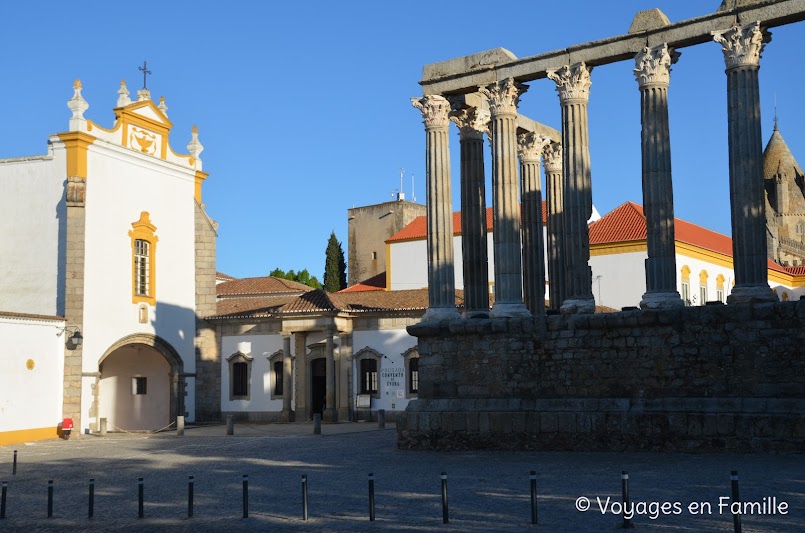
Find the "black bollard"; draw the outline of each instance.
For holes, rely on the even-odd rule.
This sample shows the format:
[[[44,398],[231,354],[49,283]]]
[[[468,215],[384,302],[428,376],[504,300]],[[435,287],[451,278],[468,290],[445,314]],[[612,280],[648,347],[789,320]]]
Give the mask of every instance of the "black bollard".
[[[302,475],[302,502],[303,520],[306,521],[308,520],[308,500],[307,479],[307,475]]]
[[[53,480],[48,480],[48,489],[47,512],[47,517],[52,519],[53,509]]]
[[[537,499],[537,493],[536,472],[531,470],[530,475],[530,484],[531,506],[531,521],[532,525],[538,525]]]
[[[138,518],[144,518],[144,487],[143,478],[138,478]]]
[[[320,435],[321,433],[321,414],[317,413],[316,412],[313,416],[313,434],[316,435]]]
[[[12,475],[16,475],[17,471],[17,450],[14,450],[13,455],[13,462]]]
[[[622,489],[623,511],[623,523],[622,528],[626,529],[635,527],[632,523],[630,518],[627,518],[627,511],[629,507],[629,491],[628,484],[629,476],[627,471],[622,471]]]
[[[733,470],[731,473],[731,477],[732,499],[733,503],[740,502],[739,489],[739,479],[737,471]],[[741,516],[740,512],[736,513],[733,513],[734,531],[736,533],[742,533]]]
[[[2,484],[2,488],[0,490],[0,519],[5,519],[6,515],[6,510],[7,488],[7,482],[3,480]]]
[[[369,521],[375,521],[375,500],[374,481],[374,477],[373,473],[369,473],[368,476],[369,505]]]
[[[440,478],[441,476],[441,494],[443,517],[443,523],[445,524],[449,523],[448,495],[447,490],[447,477],[446,472],[442,472]]]
[[[248,475],[243,475],[243,515],[242,513],[243,518],[248,518]]]
[[[189,476],[188,487],[188,518],[193,518],[194,489],[194,476]]]
[[[88,506],[88,517],[89,519],[93,518],[94,512],[94,488],[95,480],[90,478],[89,483]]]

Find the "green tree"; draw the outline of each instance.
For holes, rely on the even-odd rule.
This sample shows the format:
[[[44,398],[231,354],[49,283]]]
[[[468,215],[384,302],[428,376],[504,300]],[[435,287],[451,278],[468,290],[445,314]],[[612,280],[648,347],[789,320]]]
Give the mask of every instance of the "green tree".
[[[270,272],[269,276],[284,279],[286,279],[286,272],[279,268],[276,268]]]
[[[311,277],[308,270],[304,269],[297,273],[291,268],[287,273],[283,270],[279,268],[276,268],[271,271],[269,275],[276,278],[285,279],[302,283],[316,289],[322,288],[321,284],[315,276]]]
[[[333,230],[330,236],[326,250],[326,257],[324,277],[324,289],[329,292],[336,292],[342,289],[346,288],[346,265],[343,250],[341,244],[337,239]]]

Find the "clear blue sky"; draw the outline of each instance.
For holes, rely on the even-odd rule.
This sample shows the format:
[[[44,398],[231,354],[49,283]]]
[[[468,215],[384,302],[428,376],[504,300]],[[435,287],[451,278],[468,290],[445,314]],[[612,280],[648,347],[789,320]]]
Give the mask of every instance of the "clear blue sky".
[[[67,130],[72,81],[81,77],[90,107],[85,116],[105,126],[111,125],[120,79],[126,79],[133,94],[143,81],[136,68],[146,59],[153,74],[147,83],[155,101],[164,94],[173,124],[172,147],[184,153],[192,125],[198,124],[207,179],[203,197],[211,216],[219,222],[218,269],[238,277],[265,275],[275,267],[304,269],[321,278],[328,235],[334,230],[346,249],[347,208],[388,201],[399,186],[399,168],[406,168],[404,190],[410,200],[412,173],[418,201],[425,202],[424,127],[409,99],[422,94],[418,83],[423,65],[502,46],[520,58],[626,32],[636,11],[658,7],[674,22],[715,11],[721,0],[644,0],[493,3],[476,1],[374,2],[168,2],[153,4],[99,2],[11,2],[3,7],[4,28],[0,35],[4,69],[0,99],[4,104],[0,158],[45,153],[48,134]],[[726,97],[723,55],[718,44],[685,48],[673,70],[669,94],[676,216],[729,235]],[[629,61],[594,70],[589,107],[594,204],[602,214],[629,200],[641,203],[639,94]],[[782,134],[800,161],[805,160],[802,114],[801,24],[773,30],[773,40],[765,49],[760,70],[764,145],[771,133],[776,93]],[[539,79],[522,98],[521,112],[558,129],[560,112],[553,82]],[[453,152],[453,175],[459,175],[457,151]],[[454,178],[454,207],[458,209],[458,185]],[[450,144],[457,149],[458,135],[453,131]]]

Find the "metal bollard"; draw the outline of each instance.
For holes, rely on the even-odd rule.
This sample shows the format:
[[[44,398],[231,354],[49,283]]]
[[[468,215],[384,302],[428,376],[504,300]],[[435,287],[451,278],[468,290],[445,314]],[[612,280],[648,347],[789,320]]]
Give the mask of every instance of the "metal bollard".
[[[100,424],[99,435],[103,437],[107,436],[107,418],[101,418],[100,420]]]
[[[242,481],[243,487],[243,515],[242,513],[243,518],[248,518],[248,475],[243,475],[243,483]]]
[[[52,519],[53,509],[53,480],[48,480],[48,488],[47,511],[47,517]]]
[[[632,528],[635,526],[631,523],[631,519],[627,518],[627,510],[629,506],[629,494],[628,483],[629,477],[627,471],[622,471],[622,489],[623,511],[623,523],[622,528],[625,529]]]
[[[530,471],[530,484],[531,506],[531,522],[533,526],[538,524],[537,497],[537,490],[536,475],[536,471]]]
[[[368,476],[369,505],[369,521],[375,521],[375,500],[374,481],[374,477],[373,473],[369,473]]]
[[[226,422],[227,426],[226,433],[228,435],[234,435],[234,416],[230,415],[226,417]]]
[[[447,488],[447,477],[446,472],[441,472],[441,494],[443,517],[443,523],[445,524],[449,523],[448,497]]]
[[[17,471],[17,454],[18,454],[17,450],[14,450],[13,455],[13,462],[12,475],[16,475]]]
[[[303,520],[306,521],[308,520],[308,500],[307,479],[307,475],[302,475],[302,502]]]
[[[91,478],[89,481],[88,507],[88,519],[93,518],[94,514],[94,488],[95,480]]]
[[[177,416],[176,420],[177,428],[177,436],[184,436],[185,426],[185,417],[183,416]]]
[[[188,519],[193,517],[194,491],[194,476],[189,476],[188,487]]]
[[[740,502],[739,489],[739,481],[738,472],[734,469],[731,474],[732,502]],[[740,512],[733,514],[734,530],[735,533],[741,533],[742,531],[741,516]]]
[[[2,484],[2,488],[0,490],[0,519],[5,519],[6,515],[7,486],[7,482],[3,480]]]
[[[320,435],[321,433],[321,414],[317,413],[316,412],[313,416],[313,434],[316,435]]]
[[[379,409],[378,412],[378,428],[380,429],[384,429],[385,427],[385,409]]]
[[[138,518],[144,518],[144,487],[143,478],[138,478]]]

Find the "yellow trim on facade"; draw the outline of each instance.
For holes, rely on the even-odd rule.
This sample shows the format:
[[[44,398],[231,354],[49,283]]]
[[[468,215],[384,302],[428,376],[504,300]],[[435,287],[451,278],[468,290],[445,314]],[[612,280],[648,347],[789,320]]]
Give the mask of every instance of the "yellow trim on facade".
[[[156,228],[151,222],[149,213],[143,210],[138,221],[132,223],[132,229],[128,233],[131,239],[131,244],[132,254],[131,258],[132,272],[132,303],[136,304],[141,302],[150,304],[152,306],[156,306],[156,286],[155,281],[156,275],[156,246],[159,239],[155,234]],[[137,271],[135,257],[137,240],[143,240],[149,243],[149,294],[145,295],[137,294]]]
[[[717,289],[723,289],[724,287],[725,278],[724,278],[723,274],[719,274],[716,278],[716,285]]]
[[[693,245],[676,241],[676,253],[691,258],[698,259],[720,266],[731,269],[733,269],[733,264],[732,257],[713,251],[709,250]]]
[[[58,134],[59,139],[65,143],[67,164],[67,177],[76,177],[87,178],[87,158],[88,146],[94,142],[96,138],[94,136],[81,132],[67,132]]]
[[[202,203],[202,186],[203,182],[208,176],[208,174],[201,171],[195,171],[195,197],[196,201],[200,204]]]
[[[709,275],[706,270],[702,270],[699,274],[700,285],[706,285],[709,277]]]
[[[684,282],[689,282],[691,270],[689,266],[684,264],[681,268],[681,281]]]
[[[48,427],[0,432],[0,446],[19,444],[27,442],[58,438],[58,429],[56,425]]]
[[[638,252],[647,251],[647,245],[646,241],[626,241],[624,242],[608,243],[596,244],[590,245],[590,256],[597,256],[617,254]]]
[[[91,120],[87,120],[87,127],[88,131],[90,131],[95,128],[96,128],[107,133],[114,133],[118,131],[121,127],[121,122],[116,123],[114,129],[108,129],[101,126]]]

